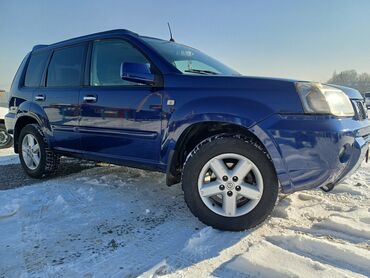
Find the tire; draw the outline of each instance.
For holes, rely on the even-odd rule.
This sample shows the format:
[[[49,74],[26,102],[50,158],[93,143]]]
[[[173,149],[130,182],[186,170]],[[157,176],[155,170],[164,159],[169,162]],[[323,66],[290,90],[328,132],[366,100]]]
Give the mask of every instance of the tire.
[[[266,151],[258,144],[252,140],[239,137],[213,136],[200,143],[189,155],[184,165],[182,183],[185,200],[190,210],[200,221],[217,229],[232,231],[240,231],[252,228],[263,222],[270,214],[274,207],[277,200],[279,185],[273,165]],[[220,177],[223,170],[228,176],[227,181]],[[223,165],[221,168],[216,165]],[[223,169],[222,172],[216,169]],[[208,194],[218,194],[208,196]],[[228,196],[231,191],[232,195]]]
[[[6,128],[4,124],[0,124],[0,149],[10,148],[13,144],[13,140],[12,136],[7,133]]]
[[[29,124],[22,129],[20,133],[18,147],[21,164],[26,173],[31,177],[36,178],[41,178],[49,176],[55,173],[59,164],[60,159],[59,156],[49,149],[46,138],[44,137],[43,133],[38,125],[34,124]],[[38,163],[35,163],[35,160],[31,159],[27,153],[35,157],[39,158]],[[31,142],[32,140],[34,148],[31,148],[28,143],[28,146],[27,148],[27,142]],[[38,145],[38,151],[37,151],[36,145]]]

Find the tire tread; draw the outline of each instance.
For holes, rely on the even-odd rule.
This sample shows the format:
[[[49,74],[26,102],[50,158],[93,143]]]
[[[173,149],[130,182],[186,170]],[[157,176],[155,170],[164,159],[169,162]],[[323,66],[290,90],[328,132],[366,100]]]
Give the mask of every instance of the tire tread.
[[[204,146],[217,141],[222,143],[223,139],[236,139],[255,148],[265,156],[271,164],[276,181],[276,192],[273,192],[274,198],[275,199],[271,207],[264,210],[257,218],[252,220],[247,226],[243,223],[234,223],[233,225],[226,227],[223,226],[218,223],[214,223],[205,221],[199,217],[199,213],[194,207],[190,205],[186,197],[185,198],[186,203],[189,209],[200,221],[217,229],[235,231],[239,231],[247,229],[254,228],[262,224],[269,216],[273,207],[274,207],[277,201],[278,187],[278,183],[274,167],[270,156],[262,145],[251,138],[240,135],[216,135],[208,138],[199,143],[188,155],[183,166],[182,176],[182,188],[186,196],[186,185],[183,181],[184,181],[184,174],[188,171],[189,165],[196,155],[198,155],[205,151]]]
[[[51,150],[49,146],[48,142],[40,126],[36,124],[29,124],[24,127],[21,132],[20,141],[18,145],[21,148],[22,131],[26,129],[27,128],[31,128],[35,129],[38,134],[42,139],[43,146],[45,153],[45,161],[44,165],[40,165],[41,169],[36,172],[32,173],[28,172],[26,168],[26,173],[35,178],[43,178],[54,175],[56,172],[58,168],[60,161],[60,156]],[[19,154],[21,154],[21,150],[19,149]]]

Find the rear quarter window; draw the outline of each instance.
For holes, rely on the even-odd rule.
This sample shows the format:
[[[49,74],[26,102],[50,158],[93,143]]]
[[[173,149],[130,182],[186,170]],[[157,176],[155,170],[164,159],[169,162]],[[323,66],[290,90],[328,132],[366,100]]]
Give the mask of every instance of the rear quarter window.
[[[28,65],[26,72],[24,84],[25,87],[39,87],[41,81],[42,75],[44,71],[47,60],[48,60],[49,52],[45,51],[41,51],[43,52],[38,52],[32,53]]]

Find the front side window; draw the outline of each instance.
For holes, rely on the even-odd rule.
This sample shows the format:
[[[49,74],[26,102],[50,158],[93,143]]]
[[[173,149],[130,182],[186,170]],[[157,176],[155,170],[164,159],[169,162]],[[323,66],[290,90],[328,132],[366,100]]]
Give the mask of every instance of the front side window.
[[[58,50],[54,52],[49,65],[47,77],[47,87],[72,87],[79,86],[81,82],[81,78],[83,66],[85,47],[84,45],[79,45],[77,46],[69,47]]]
[[[39,87],[44,69],[49,55],[49,51],[42,51],[38,52],[35,52],[31,54],[31,56],[27,69],[25,77],[24,85],[27,87]]]
[[[180,71],[184,74],[195,74],[218,75],[240,75],[239,73],[233,70],[220,62],[196,49],[183,45],[174,42],[151,38],[144,37],[143,40],[147,43],[153,48],[164,58],[173,65]]]
[[[107,40],[105,41],[96,41],[93,46],[91,62],[90,83],[91,86],[116,86],[141,85],[139,84],[121,79],[120,70],[121,64],[126,62],[133,63],[150,64],[150,63],[143,54],[128,42],[121,40]]]

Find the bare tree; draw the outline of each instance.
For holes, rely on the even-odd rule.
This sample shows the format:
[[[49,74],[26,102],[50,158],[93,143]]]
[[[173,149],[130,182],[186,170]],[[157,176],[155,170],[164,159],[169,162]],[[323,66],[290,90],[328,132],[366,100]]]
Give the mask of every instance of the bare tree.
[[[334,72],[332,77],[326,83],[340,85],[354,88],[358,90],[363,93],[364,92],[369,92],[370,90],[370,75],[367,73],[363,73],[359,74],[356,70],[348,70],[338,73]]]

